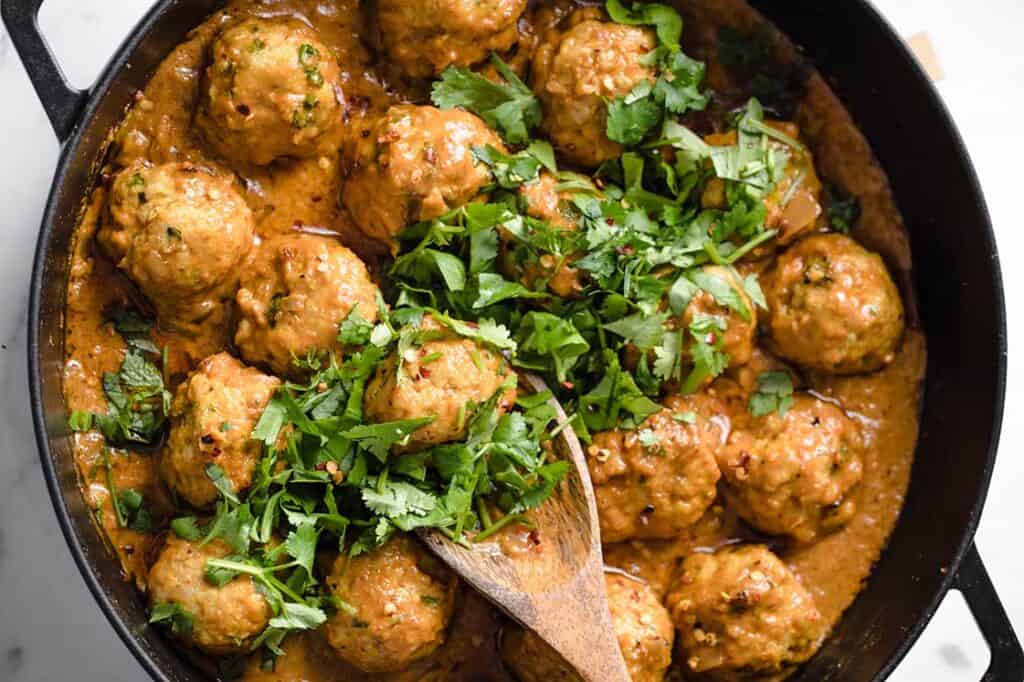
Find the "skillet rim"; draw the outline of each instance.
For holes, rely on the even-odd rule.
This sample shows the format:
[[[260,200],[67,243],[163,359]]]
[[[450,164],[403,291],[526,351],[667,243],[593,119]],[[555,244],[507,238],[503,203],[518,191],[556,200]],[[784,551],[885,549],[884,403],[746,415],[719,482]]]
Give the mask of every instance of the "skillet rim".
[[[59,211],[60,191],[66,183],[84,137],[116,79],[130,64],[132,58],[177,0],[157,0],[114,52],[97,81],[89,91],[86,102],[69,136],[62,146],[38,235],[30,284],[27,349],[29,389],[35,436],[49,494],[68,548],[87,586],[110,624],[142,667],[156,682],[171,682],[171,678],[159,666],[119,614],[76,532],[54,463],[42,397],[43,382],[40,359],[40,326],[47,260]],[[969,517],[954,555],[934,595],[873,679],[877,682],[887,678],[915,644],[955,582],[965,555],[971,550],[993,476],[1004,414],[1008,365],[1006,300],[997,245],[991,218],[977,172],[963,139],[947,106],[931,80],[889,23],[870,0],[853,0],[877,30],[878,35],[911,72],[928,94],[928,107],[934,110],[966,172],[979,220],[975,228],[985,245],[988,256],[990,286],[995,296],[998,358],[995,364],[993,416],[984,466]],[[870,578],[861,596],[870,592]],[[921,414],[926,414],[929,406],[925,403]],[[58,346],[63,349],[63,334]]]

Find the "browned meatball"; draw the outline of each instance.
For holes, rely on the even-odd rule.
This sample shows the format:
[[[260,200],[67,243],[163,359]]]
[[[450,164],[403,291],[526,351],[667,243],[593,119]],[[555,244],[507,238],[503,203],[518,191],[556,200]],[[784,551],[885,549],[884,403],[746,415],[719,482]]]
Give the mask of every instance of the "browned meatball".
[[[239,319],[235,341],[244,358],[251,363],[268,366],[277,374],[294,376],[298,374],[294,361],[311,355],[321,359],[329,353],[342,351],[337,340],[339,324],[355,309],[364,320],[376,321],[378,289],[371,279],[365,264],[350,250],[331,238],[293,234],[272,239],[262,244],[252,267],[244,273],[237,296]]]
[[[822,224],[823,209],[820,202],[822,186],[817,175],[812,154],[805,148],[797,148],[777,140],[771,140],[769,144],[785,152],[788,158],[783,176],[763,201],[767,210],[766,227],[778,231],[778,235],[767,246],[755,250],[752,255],[759,256],[776,247],[785,246]],[[702,203],[705,208],[726,208],[725,182],[717,178],[709,181],[702,194]],[[713,146],[732,146],[737,144],[738,136],[734,130],[707,136],[706,142]],[[796,124],[766,120],[765,124],[795,140],[799,140],[800,132]]]
[[[251,18],[229,26],[212,42],[210,63],[203,79],[196,123],[209,144],[219,154],[230,161],[265,165],[281,157],[309,157],[332,152],[331,132],[340,128],[343,111],[340,69],[329,48],[321,42],[315,30],[296,19],[278,18]]]
[[[782,417],[777,412],[752,420],[748,427],[732,430],[725,448],[718,451],[718,462],[726,483],[726,494],[736,511],[750,524],[766,533],[790,535],[798,540],[807,542],[846,523],[856,512],[856,504],[850,493],[862,477],[862,439],[857,426],[840,408],[804,393],[795,397],[794,403]]]
[[[721,339],[722,349],[729,357],[729,367],[738,367],[750,361],[754,348],[757,329],[757,312],[755,306],[734,273],[724,267],[708,266],[703,269],[703,275],[717,281],[719,286],[727,286],[747,314],[742,314],[734,308],[721,302],[705,289],[699,290],[690,301],[682,317],[683,326],[688,327],[701,316],[714,316],[725,326],[725,333],[711,332],[706,340],[713,343]]]
[[[113,182],[108,205],[108,216],[96,237],[104,250],[150,299],[166,322],[189,322],[205,318],[223,298],[231,296],[238,280],[237,268],[252,248],[255,230],[252,214],[230,178],[205,167],[187,163],[174,163],[155,166],[140,161],[119,173]]]
[[[182,539],[171,533],[148,575],[149,598],[151,605],[176,604],[192,617],[191,633],[181,636],[190,643],[211,654],[224,655],[245,653],[254,639],[265,629],[271,616],[271,609],[249,576],[240,575],[219,588],[204,579],[207,559],[222,559],[232,554],[231,546],[220,540],[215,540],[203,546]]]
[[[434,652],[444,642],[453,607],[457,581],[409,536],[399,535],[380,548],[354,558],[342,555],[336,561],[326,581],[331,593],[353,607],[355,614],[340,609],[325,625],[325,633],[331,646],[342,659],[365,672],[391,672],[398,671]]]
[[[721,549],[713,554],[693,554],[684,561],[681,574],[671,590],[666,602],[676,627],[686,667],[692,672],[703,673],[715,679],[733,680],[744,676],[780,673],[809,659],[820,646],[826,626],[811,596],[792,573],[770,550],[762,546],[745,546]]]
[[[251,438],[252,431],[279,384],[279,380],[245,366],[226,352],[205,359],[182,385],[178,387],[170,412],[171,422],[170,434],[160,460],[161,476],[170,488],[193,506],[203,508],[216,501],[218,493],[206,472],[208,465],[217,465],[224,471],[236,492],[244,491],[251,483],[260,455],[260,442]]]
[[[469,403],[484,403],[515,378],[504,358],[492,349],[456,335],[429,317],[421,322],[422,344],[406,351],[399,366],[399,359],[395,353],[378,367],[366,388],[364,399],[364,410],[368,419],[378,422],[434,417],[434,421],[413,432],[403,450],[413,451],[466,437],[470,418]],[[499,400],[497,410],[504,413],[515,401],[515,390],[510,388]]]
[[[667,611],[651,588],[638,580],[614,573],[606,573],[605,578],[607,597],[614,630],[632,682],[662,682],[670,664],[674,636],[673,625]],[[555,682],[560,680],[579,682],[579,676],[553,649],[531,631],[510,627],[502,634],[501,651],[503,662],[513,671],[520,682]]]
[[[545,285],[552,293],[564,298],[578,297],[584,287],[584,273],[570,264],[578,258],[578,254],[562,254],[542,253],[535,259],[536,254],[526,253],[521,258],[516,247],[517,241],[515,235],[503,230],[501,236],[505,246],[503,266],[508,275],[523,282],[529,288],[536,290]],[[567,231],[577,231],[579,216],[566,194],[558,190],[558,181],[555,176],[545,171],[533,182],[525,184],[520,188],[520,196],[527,215],[545,222],[554,230]]]
[[[717,417],[720,411],[717,401],[705,395],[669,398],[663,410],[651,416],[635,431],[614,430],[596,434],[587,450],[587,460],[595,491],[603,543],[613,543],[632,538],[670,538],[696,522],[714,501],[720,475],[714,453],[725,437]]]
[[[770,311],[767,325],[773,349],[782,357],[807,368],[833,374],[854,374],[877,370],[892,361],[904,330],[904,310],[899,293],[881,258],[869,252],[848,237],[836,233],[811,236],[797,243],[781,255],[766,280],[765,292]]]
[[[527,6],[527,0],[377,0],[377,17],[381,43],[391,62],[407,75],[414,78],[425,78],[438,75],[450,65],[469,66],[486,59],[492,51],[500,52],[511,48],[518,39],[517,23]]]
[[[654,35],[649,29],[585,19],[564,32],[554,31],[544,38],[534,57],[532,83],[544,111],[543,127],[562,156],[572,163],[590,168],[622,154],[622,147],[606,137],[607,101],[627,94],[642,81],[655,79],[653,68],[643,65],[643,58],[657,46]]]
[[[357,142],[351,169],[342,191],[342,200],[357,226],[368,236],[388,242],[410,225],[437,217],[470,201],[491,181],[491,171],[472,154],[473,147],[490,145],[505,150],[497,134],[475,115],[459,110],[444,111],[428,106],[393,106]]]

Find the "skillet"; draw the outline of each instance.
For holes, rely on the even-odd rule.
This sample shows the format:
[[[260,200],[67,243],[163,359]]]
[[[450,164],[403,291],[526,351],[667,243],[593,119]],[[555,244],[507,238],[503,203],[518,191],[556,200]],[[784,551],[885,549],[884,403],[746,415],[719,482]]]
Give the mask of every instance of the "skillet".
[[[827,4],[809,0],[754,0],[750,3],[792,39],[836,89],[886,170],[913,241],[921,320],[930,345],[919,446],[903,513],[886,550],[867,584],[819,654],[793,680],[885,680],[917,639],[949,589],[961,590],[992,651],[992,663],[983,680],[998,682],[1024,679],[1024,655],[973,542],[993,469],[1003,410],[1006,373],[1006,321],[999,262],[988,212],[973,167],[953,122],[930,82],[894,32],[866,0]],[[92,90],[70,89],[41,34],[36,19],[42,0],[2,0],[2,17],[63,147],[40,232],[31,286],[28,353],[31,400],[42,465],[61,526],[82,575],[116,631],[155,681],[180,682],[205,679],[199,670],[146,623],[146,610],[134,586],[122,580],[117,560],[107,552],[82,497],[72,455],[61,382],[69,245],[83,199],[93,182],[107,134],[160,61],[198,21],[219,6],[216,0],[159,0],[119,48]]]

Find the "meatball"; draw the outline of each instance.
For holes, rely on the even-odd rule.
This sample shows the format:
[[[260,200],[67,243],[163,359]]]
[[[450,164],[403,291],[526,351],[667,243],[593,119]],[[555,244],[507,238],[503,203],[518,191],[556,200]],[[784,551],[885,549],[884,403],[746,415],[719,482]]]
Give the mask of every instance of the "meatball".
[[[96,237],[103,249],[149,298],[167,322],[189,322],[205,318],[224,297],[230,298],[237,283],[237,269],[254,244],[255,227],[252,214],[230,178],[205,167],[187,163],[173,163],[154,166],[140,161],[119,173],[113,182],[108,203],[108,216]]]
[[[517,23],[527,6],[527,0],[376,0],[377,18],[381,43],[390,60],[404,73],[413,78],[426,78],[439,75],[448,66],[470,66],[487,58],[490,53],[508,50],[518,41]]]
[[[521,248],[516,236],[502,229],[501,236],[504,243],[503,264],[506,274],[520,281],[529,288],[535,290],[545,287],[557,296],[568,298],[579,296],[584,287],[584,273],[570,264],[578,258],[579,254],[534,253],[525,245]],[[577,231],[579,217],[568,196],[558,190],[558,179],[548,172],[543,172],[537,180],[523,185],[520,189],[520,200],[527,215],[548,224],[554,231]]]
[[[321,360],[329,353],[343,350],[337,341],[339,324],[355,311],[365,320],[376,321],[379,291],[371,279],[365,264],[350,250],[331,238],[309,235],[292,234],[275,238],[264,243],[257,253],[255,265],[244,273],[237,296],[239,319],[235,341],[244,358],[251,363],[268,366],[277,374],[296,377],[298,370],[294,361],[312,356]]]
[[[856,513],[856,503],[849,493],[861,480],[863,469],[861,454],[863,443],[858,427],[840,408],[808,395],[798,395],[784,416],[774,413],[753,420],[748,427],[733,430],[725,447],[718,452],[718,463],[726,482],[726,495],[740,516],[753,526],[766,533],[791,536],[800,541],[807,542],[846,523]]]
[[[364,410],[366,417],[375,422],[381,422],[434,417],[434,421],[414,431],[402,449],[414,452],[437,444],[464,439],[467,435],[469,418],[468,403],[484,403],[515,379],[503,356],[489,348],[457,335],[428,316],[420,325],[420,345],[406,350],[401,359],[395,353],[378,366],[367,386],[364,398]],[[510,408],[515,399],[515,389],[508,389],[498,402],[497,408],[501,413]]]
[[[778,230],[778,234],[769,246],[756,249],[752,255],[761,256],[772,247],[784,247],[822,224],[823,209],[820,202],[822,185],[815,168],[812,154],[805,148],[795,148],[774,138],[769,144],[786,152],[788,159],[783,176],[763,201],[767,212],[765,224],[768,229]],[[725,182],[715,177],[706,186],[702,194],[702,203],[705,208],[726,208]],[[713,146],[732,146],[737,144],[738,134],[734,130],[707,136],[706,142]],[[800,136],[799,128],[793,123],[766,120],[766,125],[797,141]]]
[[[495,132],[476,116],[461,110],[444,111],[428,106],[399,105],[391,107],[356,143],[350,170],[342,191],[342,201],[356,224],[367,236],[388,242],[411,224],[438,217],[474,198],[492,179],[490,168],[477,160],[472,151],[473,147],[490,145],[504,151],[504,147]]]
[[[605,578],[607,596],[614,630],[632,682],[661,682],[670,664],[674,636],[673,625],[667,611],[651,588],[638,580],[614,573],[606,573]],[[534,633],[517,628],[511,628],[502,635],[502,660],[516,675],[521,682],[552,682],[563,680],[576,682],[580,679],[573,669],[549,646]]]
[[[668,595],[667,604],[676,627],[686,666],[690,671],[718,679],[736,679],[745,675],[766,675],[783,672],[809,659],[817,651],[827,627],[811,596],[789,569],[765,546],[742,546],[722,549],[712,554],[694,553],[684,561],[681,574]]]
[[[215,39],[210,49],[210,62],[202,82],[196,124],[213,150],[227,160],[264,166],[281,157],[310,157],[331,152],[331,132],[340,128],[344,112],[340,69],[329,48],[320,41],[315,30],[296,19],[278,18],[250,18],[229,26]]]
[[[642,82],[656,78],[652,67],[644,65],[644,57],[656,47],[655,35],[648,29],[586,19],[564,32],[552,32],[538,47],[533,63],[533,85],[544,111],[543,128],[563,157],[572,163],[591,169],[622,154],[622,146],[607,138],[607,101],[625,95]]]
[[[261,453],[260,442],[251,438],[252,431],[280,383],[277,379],[245,366],[226,352],[206,358],[178,389],[170,409],[171,425],[169,437],[160,460],[161,476],[171,489],[190,504],[199,509],[215,502],[219,494],[205,471],[213,463],[224,471],[236,492],[244,491],[251,483]]]
[[[697,521],[714,501],[720,475],[714,453],[725,437],[717,417],[721,409],[716,400],[706,395],[684,397],[674,396],[667,400],[664,409],[650,416],[637,430],[626,432],[615,430],[596,434],[587,450],[587,462],[594,486],[603,543],[612,543],[634,538],[655,539],[673,537]]]
[[[438,563],[407,535],[399,535],[371,553],[351,558],[344,554],[337,559],[327,579],[329,592],[353,608],[355,613],[340,608],[325,624],[325,633],[329,644],[342,659],[365,672],[391,672],[398,671],[434,652],[443,644],[452,614],[457,581]]]
[[[898,291],[881,258],[869,252],[848,237],[838,234],[824,234],[805,238],[780,255],[766,282],[765,295],[770,310],[767,326],[772,347],[778,355],[806,368],[833,374],[853,374],[878,370],[892,361],[904,330],[904,308]]]
[[[720,334],[713,331],[708,334],[710,339],[717,340],[721,336],[722,349],[729,357],[729,365],[734,368],[750,362],[754,350],[757,327],[756,308],[737,277],[733,272],[725,268],[716,266],[708,266],[703,269],[702,276],[712,282],[715,288],[721,287],[731,291],[731,298],[738,302],[737,306],[743,310],[739,313],[734,307],[722,303],[722,296],[716,297],[706,289],[702,288],[692,297],[682,316],[682,325],[687,328],[696,321],[713,317],[724,323],[725,331]]]
[[[151,605],[176,604],[192,617],[191,633],[181,635],[190,643],[213,655],[228,655],[245,653],[254,639],[267,627],[271,614],[270,607],[260,591],[249,576],[240,575],[219,588],[205,580],[206,563],[208,559],[220,559],[230,556],[233,551],[229,545],[221,540],[215,540],[205,545],[184,540],[171,533],[148,575],[149,598]]]

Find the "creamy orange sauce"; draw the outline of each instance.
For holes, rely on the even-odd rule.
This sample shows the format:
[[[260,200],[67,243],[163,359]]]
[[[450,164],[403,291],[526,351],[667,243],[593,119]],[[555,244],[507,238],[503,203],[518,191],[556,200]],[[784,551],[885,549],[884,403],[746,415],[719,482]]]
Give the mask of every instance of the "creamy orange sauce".
[[[812,593],[827,622],[835,623],[862,587],[896,522],[909,479],[918,427],[920,389],[925,367],[925,341],[911,328],[895,361],[885,370],[868,376],[809,378],[809,388],[842,406],[860,425],[866,444],[864,477],[857,489],[858,514],[845,528],[806,547],[773,546]],[[236,0],[195,29],[163,62],[112,137],[113,150],[104,177],[140,158],[156,163],[187,160],[217,167],[193,132],[192,121],[206,49],[220,25],[236,16],[297,14],[315,26],[342,66],[349,132],[359,130],[358,120],[400,101],[421,101],[422,94],[387,84],[379,76],[365,39],[371,32],[360,0]],[[125,345],[107,320],[110,309],[128,302],[147,310],[148,302],[93,244],[108,189],[101,182],[87,203],[74,243],[67,309],[65,391],[69,410],[106,411],[101,376],[118,369]],[[885,178],[863,137],[823,79],[814,74],[795,118],[815,157],[818,173],[860,199],[863,212],[855,237],[867,247],[882,254],[899,284],[909,282],[910,246]],[[450,635],[441,650],[402,674],[368,675],[351,670],[331,654],[317,633],[290,637],[275,672],[262,671],[258,654],[250,661],[244,679],[253,681],[382,679],[395,680],[505,679],[495,649],[502,618],[480,598],[463,588]],[[337,154],[237,170],[261,240],[298,229],[335,233],[375,269],[387,249],[360,238],[339,203],[341,165],[351,139],[342,139]],[[156,473],[156,452],[106,451],[102,437],[94,432],[76,435],[75,453],[84,494],[123,565],[125,577],[145,589],[147,564],[161,537],[118,527],[108,491],[108,470],[116,488],[142,491],[159,521],[174,509]],[[606,548],[606,563],[646,579],[662,596],[684,554],[696,549],[709,549],[750,537],[729,510],[718,503],[692,528],[676,541],[632,541]],[[688,0],[678,3],[687,18],[688,51],[709,63],[709,86],[726,91],[731,85],[713,50],[717,28],[728,24],[747,31],[761,20],[742,0]],[[220,322],[206,325],[197,338],[157,329],[157,341],[170,347],[168,374],[173,388],[202,358],[229,347],[232,310]],[[561,1],[554,11],[545,8],[536,15],[540,24],[565,12]],[[526,44],[540,29],[525,21],[520,26]],[[793,60],[795,51],[782,41],[777,58]],[[903,294],[913,324],[913,293],[905,288]],[[530,545],[529,539],[512,538],[512,544]]]

